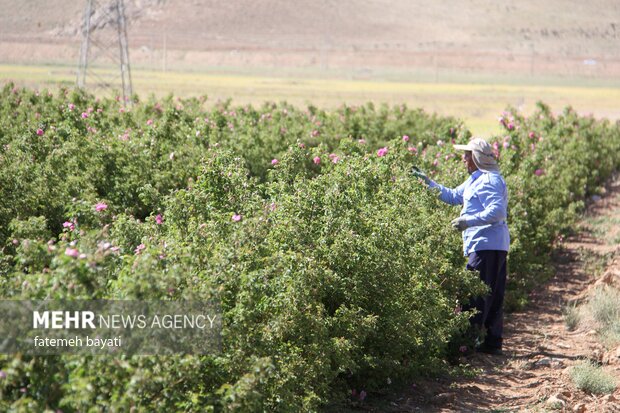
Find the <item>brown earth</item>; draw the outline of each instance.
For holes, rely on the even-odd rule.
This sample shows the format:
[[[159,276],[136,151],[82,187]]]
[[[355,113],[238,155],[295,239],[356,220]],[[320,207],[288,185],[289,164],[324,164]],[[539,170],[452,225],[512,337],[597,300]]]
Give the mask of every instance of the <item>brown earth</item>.
[[[267,0],[263,1],[239,0],[228,2],[216,0],[125,0],[129,25],[129,40],[132,63],[142,67],[161,67],[162,63],[170,69],[200,70],[210,68],[280,67],[361,70],[396,70],[405,74],[419,70],[456,70],[462,72],[485,72],[506,74],[611,77],[620,74],[620,3],[603,0],[552,0],[548,1],[528,0],[506,3],[489,0],[458,0],[447,2],[432,2],[416,0],[333,1]],[[66,0],[24,1],[0,0],[0,63],[57,64],[76,64],[79,52],[81,16],[86,3]],[[115,39],[108,20],[100,11],[95,18],[105,43]],[[97,4],[106,5],[108,1],[100,0]]]

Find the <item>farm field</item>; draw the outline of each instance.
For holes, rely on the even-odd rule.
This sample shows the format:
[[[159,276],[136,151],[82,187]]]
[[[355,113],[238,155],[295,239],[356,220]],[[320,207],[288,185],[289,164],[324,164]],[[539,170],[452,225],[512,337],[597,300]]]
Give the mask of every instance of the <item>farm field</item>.
[[[472,133],[487,136],[502,131],[497,120],[500,113],[506,106],[513,106],[525,115],[532,113],[538,100],[544,100],[556,113],[561,111],[569,104],[580,114],[615,120],[620,119],[620,87],[612,82],[583,78],[578,80],[545,78],[501,77],[497,75],[441,75],[454,81],[433,82],[433,74],[418,73],[414,77],[421,80],[405,81],[402,74],[386,73],[384,81],[375,80],[347,79],[344,72],[338,72],[337,76],[321,77],[321,71],[288,71],[277,76],[270,76],[268,70],[236,70],[237,74],[177,72],[136,69],[132,71],[134,91],[141,96],[152,94],[161,98],[174,90],[176,96],[183,97],[206,95],[213,106],[218,100],[232,99],[233,104],[248,104],[259,105],[266,101],[278,102],[285,101],[301,108],[309,104],[332,110],[343,104],[358,105],[368,102],[395,104],[405,104],[411,108],[421,108],[430,113],[463,119]],[[72,86],[75,82],[75,68],[63,66],[21,66],[0,64],[0,78],[30,87],[55,89],[61,86]],[[115,72],[101,69],[100,77],[114,80]],[[96,89],[94,93],[109,93]]]
[[[620,412],[620,2],[607,0],[430,1],[416,0],[199,0],[0,0],[0,245],[0,412],[80,412],[341,413]],[[468,270],[463,239],[481,227],[481,215],[497,213],[502,229],[510,233],[502,352],[478,352],[485,337],[472,323],[471,300],[487,291],[477,272]],[[461,205],[447,205],[429,179],[454,189],[475,169],[454,145],[467,143],[475,135],[488,141],[503,178],[501,207],[462,217]],[[72,310],[81,304],[103,317],[99,304],[114,302],[123,323],[152,304],[175,322],[122,329],[71,325],[68,311],[61,326],[34,308]],[[133,95],[128,102],[120,99],[119,54],[130,55]],[[75,89],[77,64],[87,50],[86,89]],[[208,328],[193,328],[196,312],[212,321]],[[469,207],[490,196],[482,191],[467,197]],[[46,341],[67,334],[81,344]]]
[[[150,411],[312,411],[361,407],[422,377],[469,371],[461,353],[475,344],[466,333],[470,314],[461,304],[484,290],[480,280],[465,268],[460,234],[449,224],[459,211],[443,204],[410,172],[415,165],[435,180],[454,188],[467,174],[451,144],[467,142],[473,133],[460,118],[427,112],[400,104],[353,104],[325,107],[268,102],[252,105],[190,97],[137,95],[135,103],[126,108],[119,101],[68,88],[32,88],[6,82],[0,93],[0,244],[0,295],[6,299],[219,300],[222,309],[221,351],[211,354],[179,354],[161,357],[104,354],[100,356],[11,354],[0,356],[0,409],[17,411],[103,409]],[[509,190],[510,272],[506,308],[515,311],[527,307],[530,292],[553,276],[551,257],[562,239],[571,235],[588,202],[607,194],[606,184],[620,165],[620,129],[617,123],[582,115],[569,107],[557,112],[541,101],[528,116],[515,108],[499,112],[500,131],[489,138]],[[577,382],[575,391],[613,393],[617,388],[608,380],[598,387]],[[617,334],[603,336],[612,350],[619,341]],[[197,85],[197,78],[179,76],[189,84]],[[371,81],[368,93],[381,89]],[[301,90],[319,84],[309,80]],[[346,93],[345,83],[333,83]]]

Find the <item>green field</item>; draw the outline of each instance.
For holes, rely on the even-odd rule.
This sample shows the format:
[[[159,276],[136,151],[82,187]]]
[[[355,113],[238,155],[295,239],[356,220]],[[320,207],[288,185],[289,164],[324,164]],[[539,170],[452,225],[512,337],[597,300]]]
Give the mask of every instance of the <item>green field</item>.
[[[620,86],[589,79],[575,81],[568,79],[513,79],[497,76],[472,76],[458,75],[435,78],[419,75],[412,81],[405,81],[402,76],[386,76],[395,80],[354,79],[346,78],[340,74],[330,77],[318,72],[297,72],[285,74],[281,71],[271,76],[267,72],[247,71],[235,74],[225,74],[214,72],[195,73],[134,69],[132,73],[134,90],[142,97],[152,93],[159,97],[171,93],[182,97],[205,95],[213,102],[230,98],[237,104],[259,104],[265,101],[284,101],[300,106],[311,104],[329,109],[344,103],[359,104],[369,101],[377,103],[406,104],[410,107],[420,107],[429,112],[460,117],[465,120],[472,132],[483,136],[500,132],[497,122],[498,115],[510,104],[527,114],[533,110],[536,101],[541,100],[549,104],[554,111],[561,111],[566,105],[571,105],[581,114],[607,118],[615,120],[620,118],[620,110],[617,105],[620,100]],[[74,67],[0,65],[0,78],[5,81],[11,80],[20,85],[41,88],[55,88],[60,85],[73,86],[76,78]],[[115,71],[103,70],[98,72],[102,78],[118,83]],[[95,90],[96,94],[106,92],[102,90]]]

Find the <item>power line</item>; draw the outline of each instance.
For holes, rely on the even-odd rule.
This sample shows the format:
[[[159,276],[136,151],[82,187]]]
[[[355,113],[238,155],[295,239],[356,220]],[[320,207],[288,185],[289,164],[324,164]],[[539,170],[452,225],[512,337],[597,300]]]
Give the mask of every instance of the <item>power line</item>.
[[[122,90],[123,101],[126,106],[130,102],[132,91],[131,72],[130,68],[124,0],[112,0],[103,5],[98,0],[87,0],[81,26],[82,38],[77,77],[77,87],[82,88],[111,90],[120,83]],[[119,68],[119,76],[106,80],[103,74],[96,70],[96,65],[101,63],[111,63]]]

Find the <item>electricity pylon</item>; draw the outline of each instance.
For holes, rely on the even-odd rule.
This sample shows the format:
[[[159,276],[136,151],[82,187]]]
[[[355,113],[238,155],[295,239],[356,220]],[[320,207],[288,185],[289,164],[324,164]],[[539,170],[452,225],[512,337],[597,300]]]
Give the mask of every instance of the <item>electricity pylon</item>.
[[[132,86],[128,47],[125,13],[124,0],[112,0],[104,4],[96,0],[87,0],[82,22],[82,38],[77,79],[77,87],[82,88],[90,87],[111,90],[117,88],[119,74],[122,87],[123,101],[125,105],[129,103],[132,93]],[[120,74],[115,69],[111,71],[99,66],[108,64],[120,68]]]

